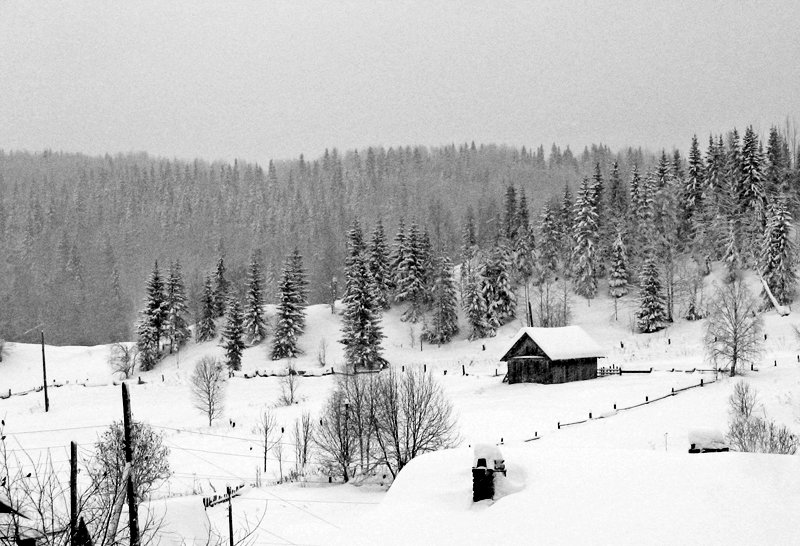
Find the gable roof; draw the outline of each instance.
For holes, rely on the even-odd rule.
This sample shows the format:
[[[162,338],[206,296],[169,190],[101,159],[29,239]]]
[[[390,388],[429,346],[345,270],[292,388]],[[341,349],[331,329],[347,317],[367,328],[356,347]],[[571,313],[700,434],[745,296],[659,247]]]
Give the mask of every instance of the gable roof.
[[[517,334],[500,360],[505,361],[512,357],[509,354],[522,339],[526,336],[530,337],[551,360],[562,360],[598,357],[605,356],[605,351],[579,326],[565,326],[567,327],[547,328],[538,327],[522,328]]]

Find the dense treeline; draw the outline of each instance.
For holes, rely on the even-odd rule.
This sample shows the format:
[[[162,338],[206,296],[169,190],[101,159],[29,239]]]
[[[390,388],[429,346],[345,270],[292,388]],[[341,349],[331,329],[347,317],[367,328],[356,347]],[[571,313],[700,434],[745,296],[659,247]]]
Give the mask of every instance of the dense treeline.
[[[333,276],[342,278],[348,226],[355,216],[370,224],[381,217],[388,233],[394,232],[401,218],[414,219],[429,228],[433,246],[455,257],[460,239],[460,220],[468,204],[476,204],[477,237],[482,242],[491,240],[500,206],[494,199],[509,182],[525,187],[534,206],[567,183],[574,184],[598,159],[604,162],[612,155],[606,146],[593,147],[577,159],[570,150],[554,147],[550,151],[464,145],[435,148],[368,149],[341,154],[334,150],[311,162],[304,159],[271,163],[265,167],[238,161],[233,163],[166,160],[142,154],[92,157],[77,154],[0,152],[0,338],[33,341],[36,332],[23,333],[42,324],[51,343],[91,344],[131,338],[144,295],[143,283],[156,259],[182,263],[191,313],[199,315],[204,276],[223,254],[229,267],[228,276],[234,286],[244,286],[249,258],[257,251],[263,258],[266,280],[265,301],[275,302],[283,259],[296,245],[306,259],[311,303],[327,301]],[[646,161],[640,151],[629,151],[619,158],[624,165]]]
[[[37,154],[0,152],[0,242],[4,251],[0,257],[0,337],[15,340],[34,340],[28,330],[42,323],[52,343],[90,344],[130,338],[145,294],[143,283],[155,260],[180,262],[186,280],[188,305],[192,321],[201,318],[205,277],[223,255],[234,298],[244,302],[250,258],[259,255],[264,267],[264,302],[276,303],[283,259],[296,247],[305,258],[310,304],[329,301],[334,277],[341,282],[348,253],[347,234],[354,219],[373,226],[380,219],[387,234],[398,233],[403,221],[421,226],[435,256],[449,256],[461,262],[465,219],[469,220],[471,243],[477,248],[493,246],[507,228],[508,188],[517,188],[520,215],[537,227],[535,237],[541,245],[554,236],[559,249],[538,248],[536,254],[557,261],[586,260],[585,256],[564,257],[575,232],[558,201],[570,201],[574,191],[588,199],[587,189],[579,186],[587,176],[608,186],[588,192],[603,196],[605,225],[596,226],[604,244],[595,245],[602,258],[598,271],[577,273],[590,280],[607,273],[602,268],[610,259],[618,222],[647,222],[648,218],[615,217],[613,207],[624,206],[605,194],[636,198],[637,172],[657,172],[667,158],[632,149],[613,154],[606,146],[592,146],[576,157],[569,149],[534,150],[472,145],[433,148],[368,149],[341,154],[334,150],[313,161],[270,162],[265,169],[255,164],[165,160],[141,154],[99,158],[48,152]],[[782,164],[780,178],[787,195],[796,193],[797,175],[792,163],[789,142],[776,132]],[[669,173],[686,184],[687,161],[677,152],[669,156]],[[547,202],[551,220],[563,233],[540,233],[538,213]],[[772,180],[769,157],[764,161],[766,179]],[[647,183],[640,192],[648,199],[654,188]],[[587,241],[576,241],[582,249],[593,235],[587,226]],[[730,154],[723,142],[715,153]],[[774,152],[770,134],[766,156]],[[687,163],[691,179],[692,154]]]

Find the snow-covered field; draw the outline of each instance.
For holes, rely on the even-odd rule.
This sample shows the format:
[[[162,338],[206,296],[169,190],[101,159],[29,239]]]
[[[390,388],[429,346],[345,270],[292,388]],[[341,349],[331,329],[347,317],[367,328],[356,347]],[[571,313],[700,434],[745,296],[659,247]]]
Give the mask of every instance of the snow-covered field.
[[[635,543],[791,543],[800,501],[800,457],[738,454],[687,455],[689,430],[727,428],[727,399],[735,382],[706,371],[701,342],[702,324],[680,321],[661,333],[646,336],[631,333],[629,309],[623,307],[616,322],[611,301],[602,296],[590,303],[576,299],[573,306],[574,323],[583,326],[609,355],[600,365],[620,365],[625,369],[654,369],[652,373],[614,376],[564,385],[503,384],[505,365],[497,361],[522,325],[518,321],[503,327],[495,338],[470,342],[462,336],[446,346],[419,346],[419,327],[400,322],[400,308],[384,316],[385,356],[395,366],[425,366],[442,382],[457,412],[463,447],[421,457],[406,468],[391,489],[381,477],[368,484],[328,484],[326,475],[310,475],[306,482],[250,488],[232,502],[237,529],[258,524],[257,544],[398,543]],[[209,526],[227,537],[225,505],[203,510],[200,497],[224,489],[225,484],[254,483],[262,457],[252,429],[261,409],[270,406],[286,431],[281,464],[284,474],[295,466],[289,428],[304,410],[317,415],[336,379],[321,371],[341,368],[343,358],[338,319],[327,306],[311,306],[301,346],[306,354],[292,363],[309,376],[300,379],[300,404],[278,407],[279,377],[233,378],[228,381],[225,416],[210,429],[191,403],[187,379],[200,356],[223,353],[214,342],[191,344],[130,384],[134,417],[158,428],[171,450],[172,479],[158,493],[151,507],[166,514],[162,544],[205,539]],[[48,380],[64,386],[49,389],[51,412],[45,413],[41,391],[0,400],[0,412],[11,449],[24,447],[37,457],[49,451],[58,468],[66,468],[69,441],[78,441],[86,458],[97,436],[111,421],[121,419],[121,396],[107,363],[108,346],[90,347],[47,347]],[[759,391],[760,411],[800,433],[800,363],[792,325],[800,320],[769,313],[764,315],[766,338],[762,364],[745,378]],[[471,503],[471,445],[477,442],[500,443],[509,467],[508,495],[495,502]],[[41,347],[10,343],[0,369],[0,393],[25,391],[41,384]],[[268,361],[266,345],[246,350],[242,373],[286,371],[287,361]],[[613,411],[665,396],[678,389],[699,384],[702,378],[706,384],[627,411]],[[277,480],[280,464],[271,452],[265,481]],[[326,366],[317,363],[322,343],[326,345]],[[591,411],[593,420],[559,429],[559,424],[587,420]]]

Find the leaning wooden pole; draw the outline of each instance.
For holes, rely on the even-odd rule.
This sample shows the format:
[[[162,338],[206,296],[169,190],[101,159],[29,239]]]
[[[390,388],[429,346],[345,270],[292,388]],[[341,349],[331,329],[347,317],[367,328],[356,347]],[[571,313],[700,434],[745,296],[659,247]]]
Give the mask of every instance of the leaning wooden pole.
[[[41,334],[41,346],[42,356],[43,378],[43,386],[45,407],[45,411],[49,413],[49,400],[47,386],[46,364],[45,357],[45,346],[44,333],[42,329]]]
[[[77,470],[77,443],[73,441],[70,445],[70,526],[69,528],[70,546],[77,546],[78,512]]]
[[[134,473],[132,469],[133,448],[132,443],[132,422],[128,384],[123,382],[122,387],[123,413],[124,435],[124,450],[126,466],[131,468],[126,485],[129,511],[129,524],[130,546],[139,546],[140,540],[138,522],[138,513],[135,494]]]

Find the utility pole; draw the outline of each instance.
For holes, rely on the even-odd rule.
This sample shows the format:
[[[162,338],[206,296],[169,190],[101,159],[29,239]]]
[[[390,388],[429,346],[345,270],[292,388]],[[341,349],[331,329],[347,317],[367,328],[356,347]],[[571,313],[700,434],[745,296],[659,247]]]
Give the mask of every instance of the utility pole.
[[[128,384],[123,382],[122,387],[123,415],[124,433],[124,450],[126,466],[131,466],[132,462],[133,449],[132,442],[132,422]],[[139,546],[140,539],[139,535],[138,516],[135,494],[133,471],[131,467],[131,471],[128,477],[127,484],[127,492],[129,512],[129,522],[130,546]]]
[[[46,370],[45,351],[45,347],[44,332],[45,331],[41,330],[41,344],[42,356],[43,378],[43,386],[45,406],[45,411],[49,413],[49,400],[47,388],[47,377]]]
[[[229,542],[230,546],[234,546],[233,522],[232,515],[232,494],[231,487],[227,485],[228,502],[229,506],[228,507],[228,512],[229,534]]]
[[[78,503],[77,480],[77,443],[72,441],[70,445],[70,523],[70,546],[76,546],[77,542],[78,516]]]

